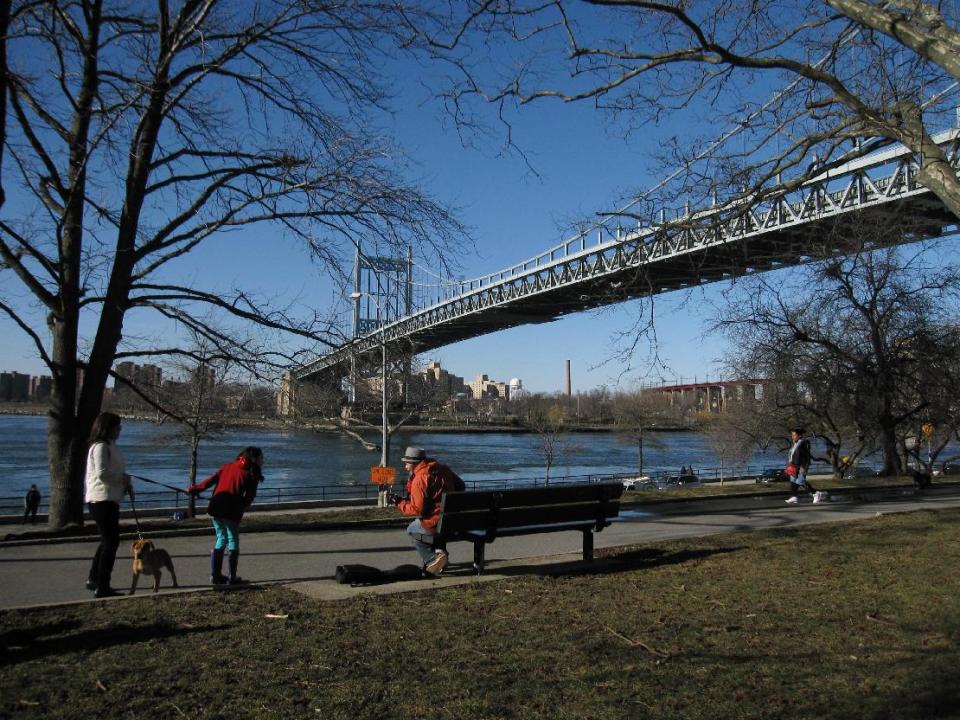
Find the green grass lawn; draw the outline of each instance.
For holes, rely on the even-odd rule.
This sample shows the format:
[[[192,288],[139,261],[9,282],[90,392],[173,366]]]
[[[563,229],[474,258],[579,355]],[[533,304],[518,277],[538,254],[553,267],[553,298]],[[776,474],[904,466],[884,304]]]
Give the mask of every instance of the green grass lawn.
[[[879,516],[867,521],[723,536],[607,551],[616,561],[602,571],[552,577],[532,576],[429,591],[320,603],[279,587],[166,596],[0,613],[0,718],[420,718],[426,719],[743,718],[893,718],[913,720],[960,717],[960,574],[960,510]]]

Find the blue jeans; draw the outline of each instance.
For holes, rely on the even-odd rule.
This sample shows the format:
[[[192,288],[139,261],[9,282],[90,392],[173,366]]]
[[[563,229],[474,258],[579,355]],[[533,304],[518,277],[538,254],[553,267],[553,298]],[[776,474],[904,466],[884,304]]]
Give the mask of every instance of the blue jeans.
[[[110,590],[110,583],[116,555],[120,540],[119,523],[120,504],[116,502],[106,501],[88,502],[89,512],[97,527],[100,537],[100,542],[95,553],[88,575],[88,579],[97,586],[98,590]]]
[[[800,469],[796,477],[791,479],[791,490],[794,494],[798,494],[802,490],[806,491],[812,494],[814,489],[807,480],[805,471]]]
[[[417,518],[410,523],[406,531],[410,536],[416,551],[420,557],[424,565],[434,559],[436,553],[433,542],[434,538],[434,534],[423,527],[419,518]]]
[[[225,547],[231,551],[236,551],[239,547],[239,522],[220,518],[213,517],[211,520],[216,533],[215,549],[222,549]]]

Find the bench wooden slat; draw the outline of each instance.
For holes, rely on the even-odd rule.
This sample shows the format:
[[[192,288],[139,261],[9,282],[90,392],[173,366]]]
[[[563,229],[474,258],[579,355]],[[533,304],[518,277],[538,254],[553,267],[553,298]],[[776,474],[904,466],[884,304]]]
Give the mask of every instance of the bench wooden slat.
[[[619,501],[606,502],[602,504],[595,502],[529,507],[511,507],[494,510],[473,510],[450,513],[446,511],[441,517],[441,523],[437,530],[442,534],[457,533],[472,530],[486,530],[505,529],[525,526],[548,525],[567,523],[581,523],[600,518],[607,519],[617,517],[619,510]]]
[[[466,510],[486,509],[491,506],[491,502],[496,502],[498,507],[525,507],[533,505],[571,503],[619,498],[624,490],[621,483],[607,484],[554,486],[497,490],[469,491],[445,493],[441,512],[456,512]]]

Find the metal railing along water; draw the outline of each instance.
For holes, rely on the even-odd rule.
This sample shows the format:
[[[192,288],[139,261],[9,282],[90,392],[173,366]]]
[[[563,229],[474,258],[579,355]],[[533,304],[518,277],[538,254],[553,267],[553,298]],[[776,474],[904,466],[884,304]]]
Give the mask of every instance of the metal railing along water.
[[[572,475],[542,475],[516,478],[464,479],[468,490],[483,490],[579,484],[634,481],[631,486],[637,488],[664,488],[695,484],[710,484],[757,479],[767,470],[780,468],[747,465],[730,468],[692,468],[684,473],[660,468],[646,472],[642,476],[637,472],[603,473]],[[378,486],[371,483],[351,485],[323,485],[271,486],[268,481],[259,488],[255,506],[275,505],[280,506],[296,503],[334,504],[338,502],[377,502]],[[189,505],[185,491],[148,491],[140,489],[135,496],[137,510],[183,510]],[[17,516],[23,513],[23,495],[17,496],[0,496],[0,516]],[[827,465],[813,465],[810,474],[828,474],[832,471]],[[198,513],[204,513],[209,496],[202,496],[195,501]],[[45,496],[38,513],[45,515],[49,509]],[[129,509],[129,501],[125,499],[120,510]]]

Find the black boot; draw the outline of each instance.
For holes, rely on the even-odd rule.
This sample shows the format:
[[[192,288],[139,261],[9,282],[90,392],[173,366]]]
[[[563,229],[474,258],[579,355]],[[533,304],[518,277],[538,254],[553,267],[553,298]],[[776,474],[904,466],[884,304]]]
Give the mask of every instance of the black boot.
[[[238,576],[237,569],[239,558],[239,549],[235,550],[229,550],[227,555],[228,559],[228,576],[226,581],[228,585],[236,585],[246,583],[243,579]]]
[[[227,582],[227,578],[222,575],[222,566],[224,555],[224,548],[214,548],[211,552],[211,573],[210,582],[215,585],[223,584]]]

